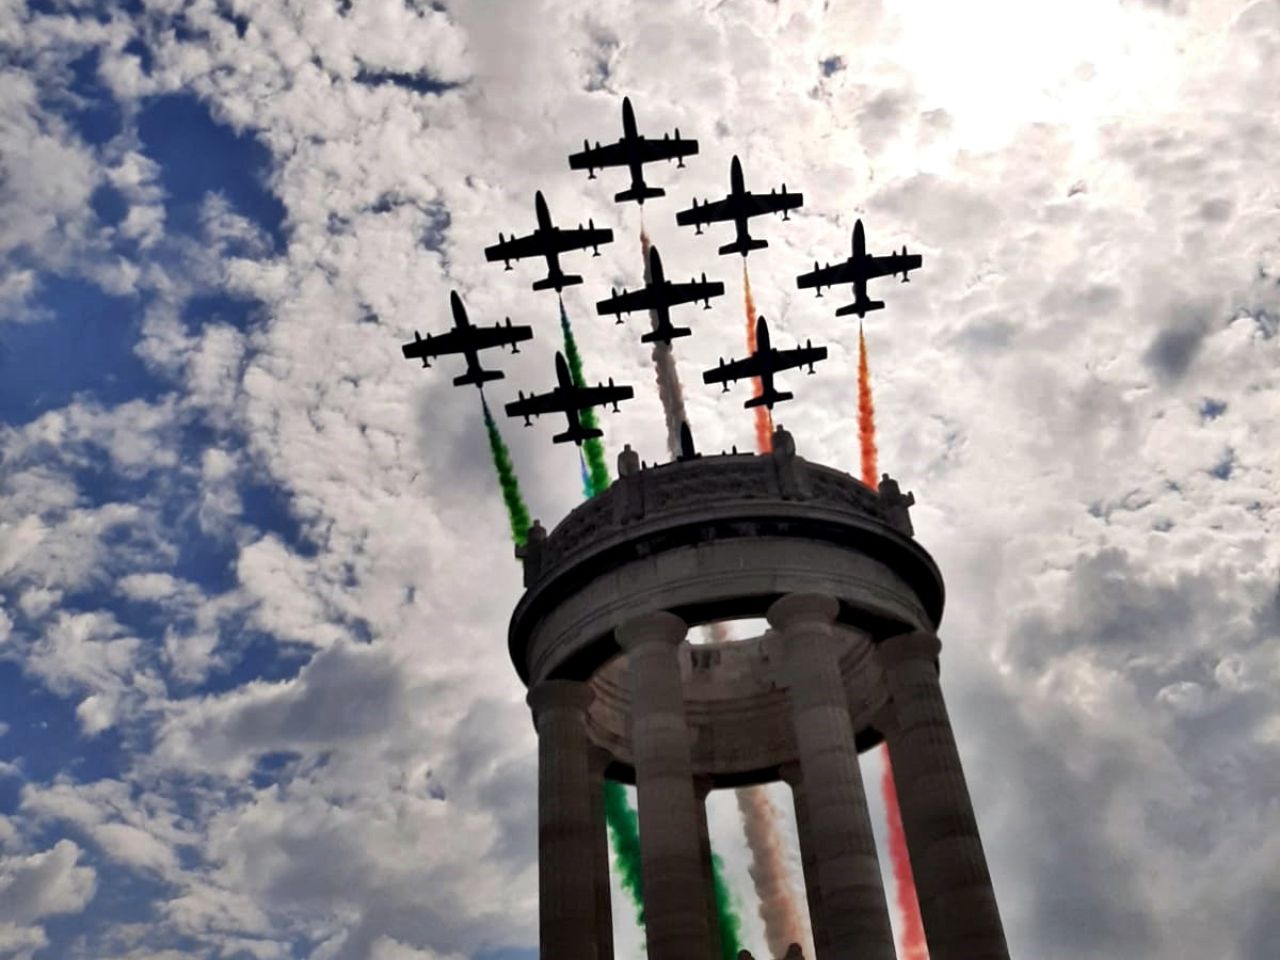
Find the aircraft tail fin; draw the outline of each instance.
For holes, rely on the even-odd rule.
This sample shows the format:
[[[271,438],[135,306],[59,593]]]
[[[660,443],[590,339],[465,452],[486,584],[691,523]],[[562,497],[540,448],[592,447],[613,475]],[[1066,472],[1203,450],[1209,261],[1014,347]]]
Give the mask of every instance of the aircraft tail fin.
[[[533,283],[532,289],[538,291],[550,289],[554,289],[560,291],[564,287],[583,283],[583,277],[575,275],[562,275],[558,276],[548,276]]]
[[[885,302],[865,299],[837,308],[835,316],[844,316],[855,314],[860,317],[864,317],[866,313],[885,308]]]
[[[743,405],[746,409],[762,406],[767,406],[771,408],[774,404],[787,400],[793,399],[793,394],[789,392],[772,391],[750,399]]]
[[[691,335],[691,330],[688,328],[676,327],[673,326],[650,331],[640,337],[642,343],[651,343],[664,342],[669,344],[672,340],[677,338]]]
[[[486,382],[494,381],[505,378],[501,371],[493,370],[481,370],[473,372],[469,371],[453,379],[453,385],[458,386],[472,384],[479,387]]]
[[[579,425],[575,425],[564,432],[553,436],[553,443],[572,442],[581,445],[585,440],[604,436],[600,428],[590,428]]]
[[[641,204],[647,199],[665,196],[665,189],[645,185],[641,187],[633,187],[616,194],[614,198],[615,202],[625,202],[633,200]]]
[[[745,257],[751,250],[762,249],[768,247],[768,241],[762,239],[750,238],[743,242],[735,241],[720,247],[718,252],[722,255],[733,253],[740,253]]]

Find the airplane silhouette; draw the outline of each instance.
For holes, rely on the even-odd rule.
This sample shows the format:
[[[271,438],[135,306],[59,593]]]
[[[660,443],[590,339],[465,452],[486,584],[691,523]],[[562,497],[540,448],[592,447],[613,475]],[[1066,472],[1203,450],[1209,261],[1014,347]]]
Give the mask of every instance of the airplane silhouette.
[[[644,288],[629,292],[625,290],[620,294],[614,289],[611,297],[596,304],[598,315],[614,314],[622,324],[621,314],[642,310],[652,310],[657,318],[654,329],[640,338],[643,343],[664,342],[668,344],[675,338],[691,335],[688,328],[673,326],[670,319],[670,307],[703,300],[705,309],[710,309],[710,297],[724,295],[725,289],[723,282],[708,282],[704,273],[701,282],[693,279],[686,283],[674,283],[666,279],[657,247],[651,245],[649,253],[649,279]]]
[[[548,276],[532,284],[534,290],[555,289],[558,293],[566,286],[582,283],[582,276],[564,274],[559,263],[559,255],[564,252],[579,249],[594,248],[594,256],[599,256],[598,245],[613,241],[612,229],[596,228],[590,219],[587,228],[561,228],[553,225],[542,191],[537,191],[535,199],[537,226],[533,234],[507,239],[499,232],[499,243],[485,248],[486,259],[490,262],[504,261],[506,270],[511,270],[510,260],[542,255],[547,260]]]
[[[615,202],[634,200],[643,206],[645,199],[665,196],[664,189],[647,186],[643,177],[643,165],[655,161],[676,159],[678,167],[684,168],[683,157],[698,154],[698,143],[694,140],[682,139],[677,127],[674,138],[667,134],[660,140],[650,140],[637,133],[633,109],[629,98],[624,98],[622,106],[623,137],[613,144],[602,147],[598,141],[593,149],[584,138],[583,150],[568,157],[570,168],[575,170],[586,169],[590,180],[596,178],[595,170],[606,167],[625,166],[629,168],[631,179],[630,189],[615,194]]]
[[[424,368],[430,366],[430,359],[449,354],[463,354],[467,362],[467,371],[452,380],[455,386],[470,384],[480,387],[486,382],[504,378],[502,371],[484,369],[480,363],[479,351],[509,345],[513,353],[519,353],[517,344],[531,339],[533,335],[530,326],[513,326],[509,317],[505,325],[497,324],[490,327],[477,327],[470,323],[462,300],[456,291],[451,291],[450,300],[455,325],[453,329],[437,336],[429,333],[424,339],[415,329],[414,341],[402,345],[402,353],[406,359],[421,359]]]
[[[524,416],[525,426],[531,426],[530,417],[538,417],[544,413],[563,412],[569,421],[567,431],[553,436],[553,443],[573,441],[580,446],[584,440],[604,435],[600,429],[587,427],[582,423],[580,412],[595,406],[611,404],[616,412],[618,402],[635,396],[631,386],[616,386],[611,377],[608,386],[600,384],[595,387],[574,385],[564,354],[557,352],[556,359],[557,386],[551,391],[543,394],[533,394],[526,398],[522,390],[518,400],[505,405],[505,412],[510,417]]]
[[[901,273],[903,283],[909,282],[908,271],[922,266],[922,256],[908,254],[905,243],[901,253],[895,251],[889,255],[875,256],[866,254],[864,227],[860,218],[855,223],[852,238],[852,256],[845,262],[820,268],[815,260],[814,270],[796,277],[798,289],[816,288],[818,298],[822,296],[822,287],[845,283],[854,284],[855,301],[837,309],[836,316],[855,314],[861,318],[867,313],[885,307],[884,301],[870,300],[867,295],[867,280]]]
[[[784,182],[780,193],[775,189],[768,194],[755,194],[745,190],[741,165],[738,156],[733,156],[731,163],[731,192],[724,200],[699,203],[695,198],[691,208],[677,213],[677,224],[682,225],[694,225],[698,234],[702,233],[701,225],[721,221],[734,221],[737,235],[733,242],[718,248],[721,255],[737,252],[746,257],[751,250],[767,247],[768,241],[752,238],[749,233],[747,222],[749,218],[768,213],[782,213],[784,220],[789,219],[786,211],[801,207],[804,195],[796,193],[788,194]]]
[[[728,381],[759,377],[761,384],[761,393],[745,402],[745,409],[764,405],[771,410],[775,404],[793,398],[793,393],[775,391],[773,382],[774,374],[783,370],[808,365],[810,374],[814,373],[813,364],[827,357],[827,347],[813,347],[810,341],[806,341],[806,347],[782,350],[772,348],[765,318],[761,316],[757,319],[756,335],[757,351],[745,359],[726,362],[721,358],[719,366],[703,373],[705,383],[723,383],[723,392],[728,392]]]

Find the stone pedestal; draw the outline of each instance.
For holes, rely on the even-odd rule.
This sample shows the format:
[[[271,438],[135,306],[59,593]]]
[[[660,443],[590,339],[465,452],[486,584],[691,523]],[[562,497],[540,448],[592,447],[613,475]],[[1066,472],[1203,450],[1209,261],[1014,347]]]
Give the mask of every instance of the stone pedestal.
[[[585,712],[593,696],[586,684],[562,680],[545,681],[530,691],[527,700],[533,712],[539,743],[538,782],[540,937],[540,956],[567,960],[596,960],[596,901],[593,802]]]
[[[937,659],[941,644],[933,634],[913,633],[885,640],[878,649],[893,702],[895,721],[887,735],[895,782],[931,960],[1008,960],[1009,954],[968,791],[938,678]]]
[[[652,960],[707,960],[712,954],[700,855],[698,803],[694,787],[686,713],[676,649],[684,638],[688,627],[679,617],[661,611],[630,619],[616,630],[617,639],[629,655],[632,713],[631,735],[636,779],[648,958]]]
[[[768,611],[769,622],[781,635],[782,677],[788,693],[807,811],[807,828],[801,831],[802,851],[808,848],[816,862],[821,899],[821,924],[826,930],[827,950],[819,949],[818,960],[895,960],[896,955],[844,688],[841,678],[831,626],[839,606],[829,595],[791,594],[774,603]]]

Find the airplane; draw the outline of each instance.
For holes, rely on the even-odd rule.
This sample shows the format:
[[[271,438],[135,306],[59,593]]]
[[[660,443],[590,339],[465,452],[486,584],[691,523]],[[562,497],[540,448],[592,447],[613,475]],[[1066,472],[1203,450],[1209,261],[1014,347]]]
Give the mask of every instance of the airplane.
[[[528,326],[513,326],[509,317],[505,325],[497,324],[490,327],[477,327],[470,324],[463,302],[456,291],[451,291],[450,300],[455,325],[453,329],[439,335],[428,334],[424,339],[415,329],[415,341],[401,345],[405,359],[421,359],[424,368],[429,367],[431,358],[449,354],[463,354],[467,361],[467,371],[453,380],[454,386],[471,384],[482,387],[483,383],[504,378],[502,371],[484,369],[479,362],[479,351],[509,344],[513,353],[519,353],[517,343],[532,339],[532,329]]]
[[[761,315],[757,321],[756,336],[757,350],[746,359],[726,362],[721,358],[718,368],[703,372],[704,383],[723,383],[723,392],[728,392],[728,381],[754,377],[760,378],[761,393],[744,403],[745,409],[764,405],[772,410],[774,404],[793,398],[793,393],[775,391],[773,384],[774,374],[783,370],[808,365],[810,374],[814,373],[813,364],[827,358],[827,347],[813,347],[810,341],[806,341],[806,347],[783,350],[771,348],[766,319]]]
[[[611,298],[596,303],[598,315],[616,315],[618,324],[622,324],[621,313],[642,310],[653,311],[656,318],[653,330],[641,336],[641,343],[664,342],[669,345],[674,338],[691,335],[690,328],[672,326],[670,318],[670,307],[681,304],[702,301],[705,309],[710,309],[710,297],[724,295],[725,289],[723,282],[708,282],[704,272],[701,282],[693,279],[686,283],[673,283],[665,278],[661,260],[656,246],[651,246],[649,253],[649,278],[644,288],[630,292],[625,290],[620,294],[614,288]]]
[[[673,138],[668,134],[661,140],[650,140],[637,133],[634,113],[629,98],[624,98],[622,106],[623,137],[614,144],[602,147],[598,141],[593,149],[584,138],[582,151],[569,156],[570,169],[587,169],[589,179],[596,179],[596,169],[615,166],[628,166],[631,176],[631,188],[614,195],[615,202],[634,200],[642,206],[645,199],[665,196],[665,190],[648,186],[643,179],[643,164],[662,160],[676,160],[679,168],[684,168],[683,157],[698,154],[698,144],[696,140],[681,139],[678,127]]]
[[[755,194],[745,190],[741,165],[738,157],[734,156],[731,163],[731,192],[724,200],[699,202],[695,199],[691,208],[677,213],[677,224],[682,225],[694,225],[698,234],[702,233],[701,225],[719,221],[734,221],[737,232],[735,242],[719,247],[720,255],[738,252],[745,258],[751,250],[767,247],[769,242],[750,237],[747,224],[749,218],[767,213],[782,213],[784,221],[789,219],[786,211],[801,207],[804,195],[795,193],[788,194],[784,182],[780,193],[775,189],[768,194]]]
[[[498,244],[485,248],[486,259],[490,262],[504,261],[506,270],[512,270],[510,260],[536,256],[545,256],[548,267],[548,276],[534,283],[533,290],[555,289],[558,293],[566,286],[582,283],[582,276],[564,274],[559,263],[559,255],[570,250],[594,248],[594,256],[600,256],[598,245],[613,241],[613,231],[606,228],[596,228],[590,219],[587,228],[567,229],[553,226],[542,191],[537,191],[535,199],[537,227],[533,233],[523,237],[507,238],[500,232]]]
[[[865,245],[865,235],[862,221],[858,218],[853,229],[852,256],[845,262],[820,268],[815,260],[814,270],[796,277],[799,289],[816,287],[818,297],[822,297],[822,287],[846,282],[854,284],[855,301],[837,309],[836,316],[855,314],[861,319],[868,312],[884,308],[885,302],[867,299],[867,280],[883,276],[901,274],[903,283],[909,282],[908,271],[922,266],[922,256],[908,254],[905,244],[900,254],[897,250],[886,256],[867,255]]]
[[[568,366],[562,353],[556,352],[557,385],[551,392],[527,396],[521,390],[518,400],[505,405],[506,414],[512,417],[523,416],[526,427],[531,425],[530,418],[553,412],[563,412],[568,419],[568,431],[553,436],[553,443],[573,441],[580,446],[584,440],[602,436],[603,432],[598,428],[584,426],[579,413],[598,405],[611,404],[616,412],[618,402],[635,396],[631,386],[616,386],[611,378],[608,385],[586,386],[578,387],[573,383]]]

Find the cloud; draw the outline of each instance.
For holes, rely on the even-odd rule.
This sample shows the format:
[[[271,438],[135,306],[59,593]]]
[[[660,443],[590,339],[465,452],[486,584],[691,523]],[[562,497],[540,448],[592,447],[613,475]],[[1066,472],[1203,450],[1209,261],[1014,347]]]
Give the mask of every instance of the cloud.
[[[61,840],[44,853],[0,858],[0,923],[22,925],[51,916],[81,912],[93,897],[96,890],[96,872],[92,867],[78,865],[81,850],[70,840]]]

